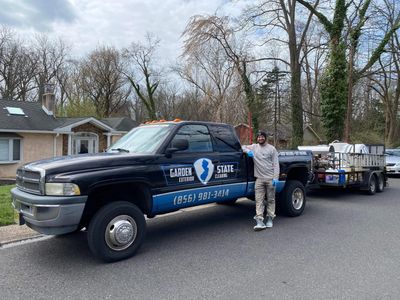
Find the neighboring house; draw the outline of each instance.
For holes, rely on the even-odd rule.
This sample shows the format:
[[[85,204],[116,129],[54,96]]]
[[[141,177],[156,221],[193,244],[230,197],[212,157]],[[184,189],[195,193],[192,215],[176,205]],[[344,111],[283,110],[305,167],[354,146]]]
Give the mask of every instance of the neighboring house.
[[[246,145],[251,144],[252,141],[251,137],[252,133],[250,129],[249,125],[241,123],[234,127],[237,135],[242,145]]]
[[[320,145],[325,143],[325,142],[317,133],[311,126],[312,125],[307,124],[304,129],[303,141],[303,145]]]
[[[131,129],[139,124],[128,118],[108,118],[100,120],[92,117],[70,118],[56,118],[53,113],[54,109],[54,94],[44,94],[42,103],[36,102],[27,102],[0,100],[0,178],[15,178],[16,169],[23,164],[35,160],[64,155],[70,155],[84,153],[94,153],[103,151]]]

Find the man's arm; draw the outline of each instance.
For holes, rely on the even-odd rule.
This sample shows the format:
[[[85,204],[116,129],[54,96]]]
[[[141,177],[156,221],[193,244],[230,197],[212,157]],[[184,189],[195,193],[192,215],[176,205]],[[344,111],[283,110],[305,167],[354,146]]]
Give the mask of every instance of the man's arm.
[[[242,149],[244,153],[249,153],[247,152],[253,151],[254,144],[250,144],[252,145],[242,145]]]
[[[276,149],[274,147],[273,156],[273,160],[274,172],[274,176],[273,178],[277,180],[279,179],[280,168],[279,164],[278,153]]]

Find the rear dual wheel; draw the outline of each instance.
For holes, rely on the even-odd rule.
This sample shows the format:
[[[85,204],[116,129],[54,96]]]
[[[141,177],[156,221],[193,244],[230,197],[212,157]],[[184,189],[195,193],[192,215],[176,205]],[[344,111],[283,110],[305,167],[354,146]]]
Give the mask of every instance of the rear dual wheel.
[[[306,202],[305,189],[303,185],[300,181],[294,180],[290,180],[285,183],[285,187],[279,196],[279,206],[285,215],[292,217],[296,217],[301,215],[305,208]]]

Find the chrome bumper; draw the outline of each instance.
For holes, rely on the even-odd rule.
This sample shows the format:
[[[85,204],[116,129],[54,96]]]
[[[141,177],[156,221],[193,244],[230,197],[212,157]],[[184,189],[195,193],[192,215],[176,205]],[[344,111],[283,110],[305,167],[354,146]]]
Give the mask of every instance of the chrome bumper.
[[[70,196],[60,197],[33,195],[22,191],[17,188],[11,190],[14,208],[20,213],[20,220],[24,220],[29,227],[43,234],[56,235],[68,233],[77,230],[81,219],[87,198],[87,196]]]

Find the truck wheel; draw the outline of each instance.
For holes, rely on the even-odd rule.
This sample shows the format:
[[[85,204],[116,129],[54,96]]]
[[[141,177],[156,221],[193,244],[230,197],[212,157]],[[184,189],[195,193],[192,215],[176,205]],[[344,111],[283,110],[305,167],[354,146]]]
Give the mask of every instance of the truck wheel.
[[[368,195],[374,195],[377,189],[377,182],[376,177],[373,173],[370,177],[368,185],[368,187],[367,191],[366,191]]]
[[[290,180],[285,183],[285,186],[279,197],[281,211],[288,216],[292,217],[296,217],[301,215],[305,207],[306,201],[305,193],[305,189],[303,185],[300,181],[294,180]]]
[[[383,192],[384,188],[384,177],[382,173],[379,173],[377,177],[378,177],[376,189],[377,192]]]
[[[146,229],[146,224],[143,213],[137,206],[129,202],[120,201],[108,204],[103,207],[95,214],[90,222],[87,235],[88,243],[90,249],[95,256],[106,262],[112,262],[128,258],[134,255],[140,246],[144,238]]]

